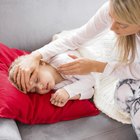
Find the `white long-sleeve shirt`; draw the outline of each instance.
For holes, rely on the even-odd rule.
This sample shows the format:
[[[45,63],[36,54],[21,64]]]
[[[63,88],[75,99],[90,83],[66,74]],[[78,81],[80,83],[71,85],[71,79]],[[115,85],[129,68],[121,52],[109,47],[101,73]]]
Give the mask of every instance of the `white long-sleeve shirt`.
[[[59,53],[61,53],[68,50],[74,50],[81,47],[85,43],[99,34],[106,29],[110,28],[111,24],[111,19],[109,15],[109,2],[108,2],[104,4],[97,12],[86,24],[79,28],[72,34],[67,38],[67,37],[60,38],[46,45],[38,50],[42,55],[44,59],[48,60],[52,57]],[[108,62],[103,73],[105,75],[111,75],[116,77],[120,79],[129,78],[140,79],[140,73],[139,75],[140,67],[140,38],[137,34],[136,37],[136,44],[137,50],[136,54],[137,56],[135,60],[132,64],[128,65],[119,64],[119,62]]]
[[[91,74],[85,75],[65,75],[61,74],[61,75],[64,79],[65,80],[55,85],[54,89],[58,89],[63,88],[67,91],[70,97],[71,98],[75,96],[76,95],[80,94],[80,99],[88,99],[92,97],[94,92],[93,86],[95,85],[94,78],[95,77]],[[60,65],[65,64],[69,62],[72,62],[73,60],[72,58],[68,56],[68,54],[72,54],[78,56],[80,56],[81,55],[77,52],[79,51],[67,51],[67,52],[60,54],[57,55],[53,57],[48,61],[50,65],[51,65],[55,68],[59,67]]]

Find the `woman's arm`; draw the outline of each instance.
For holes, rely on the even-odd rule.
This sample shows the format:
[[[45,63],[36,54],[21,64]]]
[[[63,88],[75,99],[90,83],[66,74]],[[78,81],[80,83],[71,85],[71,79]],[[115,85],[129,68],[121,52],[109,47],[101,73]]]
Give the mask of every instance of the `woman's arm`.
[[[65,64],[64,64],[59,67],[58,66],[58,71],[63,74],[70,75],[75,75],[79,74],[80,75],[87,74],[91,72],[97,72],[102,73],[104,70],[107,64],[108,63],[102,62],[101,62],[93,60],[86,58],[79,58],[75,59],[75,61]]]
[[[107,3],[101,7],[96,14],[96,15],[91,18],[88,23],[81,27],[71,34],[68,38],[66,37],[60,38],[37,50],[32,53],[29,56],[26,60],[21,62],[17,67],[14,74],[15,80],[17,84],[17,86],[25,89],[25,92],[29,91],[28,90],[30,78],[34,77],[35,73],[35,68],[38,64],[41,58],[48,60],[49,59],[59,53],[61,53],[69,49],[73,50],[78,48],[84,43],[95,36],[101,32],[110,25],[108,25],[110,18],[109,19],[108,9],[109,3]]]
[[[53,56],[59,53],[61,53],[68,50],[68,49],[73,50],[77,49],[77,48],[81,47],[82,44],[93,38],[103,31],[108,27],[109,27],[110,23],[109,10],[109,4],[108,2],[104,4],[97,12],[86,24],[72,32],[66,37],[61,37],[39,49],[38,51],[42,54],[43,58],[47,60]]]
[[[140,79],[140,63],[138,62],[134,62],[130,64],[124,64],[116,62],[111,62],[107,64],[104,70],[103,75],[107,76],[108,75],[115,77],[121,79],[119,80],[131,78],[132,79]]]

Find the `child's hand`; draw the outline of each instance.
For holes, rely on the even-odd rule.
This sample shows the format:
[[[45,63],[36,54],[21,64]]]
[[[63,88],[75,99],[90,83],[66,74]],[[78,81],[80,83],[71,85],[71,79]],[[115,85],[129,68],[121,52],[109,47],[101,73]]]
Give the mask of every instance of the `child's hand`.
[[[63,89],[58,89],[52,96],[50,100],[52,104],[58,106],[58,107],[62,107],[66,104],[69,99],[69,95],[66,90],[62,88]]]

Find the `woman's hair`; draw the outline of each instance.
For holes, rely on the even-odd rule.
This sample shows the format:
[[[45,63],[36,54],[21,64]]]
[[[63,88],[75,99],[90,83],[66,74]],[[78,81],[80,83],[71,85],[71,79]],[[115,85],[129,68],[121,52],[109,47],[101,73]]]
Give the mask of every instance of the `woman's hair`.
[[[140,0],[110,0],[112,9],[114,14],[121,20],[129,24],[133,24],[140,25]],[[121,62],[126,62],[128,63],[133,62],[135,58],[136,48],[135,34],[131,34],[133,35],[123,36],[117,36],[117,44],[119,52]]]

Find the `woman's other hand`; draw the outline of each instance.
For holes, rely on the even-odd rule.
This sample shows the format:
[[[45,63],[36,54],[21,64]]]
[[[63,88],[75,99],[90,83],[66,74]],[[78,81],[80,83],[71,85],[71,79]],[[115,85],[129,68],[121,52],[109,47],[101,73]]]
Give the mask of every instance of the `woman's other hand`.
[[[39,65],[40,59],[42,58],[41,54],[37,52],[33,52],[24,59],[15,67],[14,72],[14,76],[13,74],[14,80],[13,78],[15,85],[16,83],[17,87],[25,93],[27,93],[29,91],[30,87],[30,85],[33,83],[28,81],[34,81],[34,79],[36,76],[36,69]]]
[[[79,58],[73,55],[68,55],[72,58],[76,60],[75,61],[65,64],[64,64],[59,67],[58,66],[58,71],[61,73],[68,75],[82,75],[87,74],[91,72],[103,72],[104,69],[107,63],[95,61],[87,58]]]

